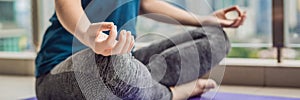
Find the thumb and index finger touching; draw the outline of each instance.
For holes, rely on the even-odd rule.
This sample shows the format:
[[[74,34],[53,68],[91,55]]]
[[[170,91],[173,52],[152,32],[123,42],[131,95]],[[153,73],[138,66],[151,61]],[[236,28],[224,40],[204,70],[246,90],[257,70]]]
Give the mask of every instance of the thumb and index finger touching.
[[[116,40],[117,34],[117,26],[115,26],[113,22],[101,22],[99,23],[94,23],[94,26],[95,24],[98,28],[97,37],[97,39],[104,40],[107,42],[114,42]],[[110,31],[109,35],[103,33],[103,31]]]
[[[230,24],[228,23],[227,22],[228,26],[237,27],[243,24],[246,18],[246,11],[242,11],[239,6],[231,6],[233,7],[225,8],[224,11],[225,15],[226,14],[230,12],[234,12],[238,13],[238,17],[232,20],[232,22]]]
[[[239,6],[234,6],[224,9],[225,14],[226,13],[234,11],[237,12],[239,17],[241,17],[245,15],[246,13],[246,11],[242,11]]]

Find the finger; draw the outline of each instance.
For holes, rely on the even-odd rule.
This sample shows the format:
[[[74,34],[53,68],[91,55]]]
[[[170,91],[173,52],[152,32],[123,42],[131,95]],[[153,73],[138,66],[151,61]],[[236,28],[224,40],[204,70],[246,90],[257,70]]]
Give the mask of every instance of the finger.
[[[105,41],[107,39],[108,35],[103,33],[98,33],[95,39],[95,43],[94,41],[93,44],[92,43],[95,52],[98,54],[106,55],[104,54],[106,53],[103,53],[105,50],[110,49],[113,47],[111,46],[106,46],[108,45],[102,46],[106,43],[102,42]]]
[[[232,26],[235,28],[237,28],[241,26],[243,22],[243,19],[241,17],[240,20],[239,20]]]
[[[242,21],[242,18],[237,18],[231,26],[231,27],[236,28],[240,26]]]
[[[103,31],[107,31],[112,29],[111,28],[114,26],[114,23],[110,22],[101,22],[99,23],[93,23],[90,25],[90,29],[97,30],[97,32]]]
[[[235,21],[236,20],[220,20],[220,23],[222,27],[229,27],[233,25]]]
[[[100,32],[99,34],[98,32],[95,40],[97,42],[101,42],[105,41],[108,37],[108,35],[104,33]]]
[[[238,7],[240,6],[234,6],[224,9],[224,12],[227,13],[233,11],[237,11],[238,15],[241,16],[242,16],[242,10]]]
[[[241,25],[243,25],[247,17],[247,15],[245,11],[242,17],[242,21]]]
[[[126,31],[124,30],[123,29],[120,33],[119,40],[115,47],[114,47],[112,52],[114,53],[112,54],[120,54],[126,42]]]
[[[128,53],[128,50],[130,46],[130,44],[132,40],[131,36],[131,32],[129,31],[127,31],[126,34],[126,42],[123,48],[122,47],[122,52],[120,53]]]
[[[98,31],[107,31],[112,30],[113,26],[114,28],[114,23],[112,22],[100,22],[102,23],[98,23],[100,24],[99,28],[100,30]]]
[[[104,56],[108,56],[112,55],[112,49],[107,49],[103,51],[102,55]]]
[[[114,47],[115,43],[116,43],[117,31],[117,26],[114,26],[111,30],[108,37],[105,42],[107,43],[109,47]]]
[[[243,16],[241,19],[241,25],[243,25],[246,19],[246,16]]]
[[[132,40],[130,44],[130,46],[128,50],[128,53],[131,52],[134,46],[135,41],[133,36],[131,36]]]
[[[235,28],[235,26],[239,21],[240,23],[241,18],[239,16],[239,18],[232,20],[225,20],[222,22],[222,26],[227,27],[231,27]]]

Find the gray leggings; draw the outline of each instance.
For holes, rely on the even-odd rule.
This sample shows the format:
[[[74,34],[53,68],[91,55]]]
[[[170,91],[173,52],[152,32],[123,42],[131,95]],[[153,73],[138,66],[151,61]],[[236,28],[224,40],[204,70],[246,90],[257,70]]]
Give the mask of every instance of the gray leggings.
[[[117,55],[105,57],[100,55],[96,55],[92,50],[88,49],[83,50],[73,55],[59,64],[50,72],[37,78],[36,83],[36,93],[39,100],[80,100],[85,99],[92,100],[107,99],[111,100],[126,99],[130,100],[134,99],[141,100],[167,100],[172,98],[172,94],[168,87],[189,82],[198,79],[215,66],[226,56],[230,48],[229,42],[225,33],[221,28],[215,27],[203,27],[203,28],[191,31],[166,39],[154,43],[147,47],[142,48],[136,51],[132,54]]]

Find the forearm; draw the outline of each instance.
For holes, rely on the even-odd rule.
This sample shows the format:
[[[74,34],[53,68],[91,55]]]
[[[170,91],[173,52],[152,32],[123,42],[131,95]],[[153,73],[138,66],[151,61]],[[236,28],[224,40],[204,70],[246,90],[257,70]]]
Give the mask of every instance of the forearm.
[[[86,31],[86,30],[90,24],[91,24],[86,15],[81,5],[81,0],[55,0],[55,4],[56,12],[58,18],[60,22],[66,30],[73,34],[77,31],[81,31],[82,32]],[[77,25],[81,25],[82,26],[77,26]],[[78,24],[79,23],[81,24]]]
[[[200,17],[196,15],[181,9],[171,5],[163,1],[159,0],[142,0],[141,5],[141,13],[145,14],[149,13],[153,13],[160,14],[164,16],[171,17],[171,18],[176,20],[177,21],[181,24],[195,26],[201,26],[201,24],[200,24],[203,20],[205,18],[200,18]],[[155,17],[151,16],[146,16],[158,21],[174,24],[178,24],[177,23],[168,19],[166,19],[161,16],[160,17],[156,16]]]

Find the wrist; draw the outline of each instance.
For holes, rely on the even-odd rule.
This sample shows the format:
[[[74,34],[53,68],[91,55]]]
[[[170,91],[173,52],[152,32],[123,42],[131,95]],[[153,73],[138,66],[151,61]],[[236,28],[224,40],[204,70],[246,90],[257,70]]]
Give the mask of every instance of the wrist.
[[[220,25],[219,21],[216,16],[212,15],[208,15],[210,16],[201,17],[202,21],[201,19],[201,26],[219,26]]]
[[[93,47],[89,40],[90,36],[89,38],[89,35],[87,35],[89,28],[91,25],[92,24],[89,20],[86,14],[85,13],[83,14],[82,15],[78,21],[76,25],[75,33],[73,35],[82,43],[87,46],[91,48],[92,47]]]
[[[75,30],[76,34],[83,34],[87,33],[88,30],[91,24],[92,24],[88,18],[86,14],[83,14],[76,25],[76,32]]]

